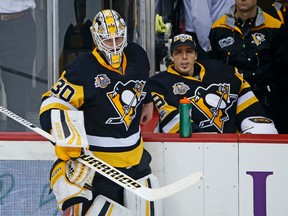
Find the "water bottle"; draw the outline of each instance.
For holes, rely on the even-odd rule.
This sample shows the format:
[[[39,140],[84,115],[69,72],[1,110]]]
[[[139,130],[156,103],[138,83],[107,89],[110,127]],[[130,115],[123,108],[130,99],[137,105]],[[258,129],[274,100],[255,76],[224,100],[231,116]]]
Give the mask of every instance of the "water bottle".
[[[180,132],[180,137],[191,137],[192,133],[191,115],[192,109],[192,105],[190,101],[190,100],[185,97],[182,99],[180,99],[179,104],[180,123],[179,134]]]

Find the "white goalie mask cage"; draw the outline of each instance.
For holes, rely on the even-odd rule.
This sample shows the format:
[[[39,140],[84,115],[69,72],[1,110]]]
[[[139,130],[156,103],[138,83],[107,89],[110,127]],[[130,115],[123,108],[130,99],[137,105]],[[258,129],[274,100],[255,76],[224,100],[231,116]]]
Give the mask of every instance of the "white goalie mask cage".
[[[104,55],[109,64],[114,68],[119,68],[122,61],[122,53],[127,44],[127,28],[124,19],[115,11],[110,9],[106,9],[99,12],[94,18],[92,25],[90,29],[94,42],[97,47]]]

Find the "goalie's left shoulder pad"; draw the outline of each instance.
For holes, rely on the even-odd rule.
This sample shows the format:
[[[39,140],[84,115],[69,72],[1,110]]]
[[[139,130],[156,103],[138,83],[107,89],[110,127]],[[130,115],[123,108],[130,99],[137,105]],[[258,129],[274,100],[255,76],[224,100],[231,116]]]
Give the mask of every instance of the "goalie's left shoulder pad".
[[[278,134],[278,132],[272,120],[266,117],[260,116],[252,116],[254,117],[249,117],[245,119],[241,122],[241,130],[243,134],[248,134],[246,133],[255,134]]]
[[[50,186],[56,198],[58,205],[58,210],[64,210],[69,207],[78,203],[86,201],[90,201],[92,198],[92,191],[85,188],[86,182],[92,184],[91,176],[87,175],[87,179],[83,179],[83,173],[78,177],[75,175],[80,173],[77,170],[82,169],[73,165],[73,168],[76,168],[75,172],[74,169],[72,174],[69,165],[71,168],[71,161],[63,161],[59,159],[53,164],[50,174]],[[70,172],[70,175],[66,175]],[[71,182],[69,178],[71,178]],[[80,163],[78,162],[80,166]],[[93,174],[94,175],[95,171]]]

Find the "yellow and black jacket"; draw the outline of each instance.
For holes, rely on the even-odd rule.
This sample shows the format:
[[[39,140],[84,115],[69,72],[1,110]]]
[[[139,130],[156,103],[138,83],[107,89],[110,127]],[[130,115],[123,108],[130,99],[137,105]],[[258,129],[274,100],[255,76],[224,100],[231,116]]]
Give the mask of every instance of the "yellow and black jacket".
[[[147,85],[150,67],[147,55],[143,48],[135,43],[129,42],[126,48],[124,49],[123,60],[121,67],[121,71],[114,68],[107,64],[96,48],[92,53],[86,53],[81,55],[74,61],[67,65],[58,81],[53,85],[51,89],[42,96],[42,101],[40,113],[40,121],[42,128],[48,132],[51,130],[51,124],[50,113],[51,109],[72,110],[82,110],[84,113],[84,121],[90,149],[96,156],[113,166],[118,167],[127,167],[137,165],[141,158],[143,151],[143,143],[139,123],[143,105],[153,101]]]
[[[254,92],[258,89],[264,93],[273,91],[275,95],[286,94],[288,91],[284,80],[287,80],[287,73],[285,68],[287,65],[287,45],[288,39],[286,26],[279,21],[263,11],[261,8],[257,7],[257,15],[253,19],[249,19],[244,23],[234,17],[235,5],[231,7],[229,12],[221,17],[212,25],[209,37],[212,49],[209,53],[210,58],[218,59],[227,64],[237,67],[240,73],[243,73],[245,80],[249,82]],[[259,94],[258,96],[261,101],[262,99]]]

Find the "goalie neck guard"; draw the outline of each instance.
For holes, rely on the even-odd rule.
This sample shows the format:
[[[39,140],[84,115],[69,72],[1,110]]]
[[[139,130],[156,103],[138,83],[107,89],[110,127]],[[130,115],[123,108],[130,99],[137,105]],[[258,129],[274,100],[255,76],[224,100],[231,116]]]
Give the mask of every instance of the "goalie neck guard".
[[[115,11],[110,9],[106,9],[99,12],[95,17],[92,25],[90,29],[92,36],[94,42],[99,51],[101,51],[110,65],[114,68],[119,68],[121,64],[122,60],[122,53],[127,44],[127,28],[124,19]]]

